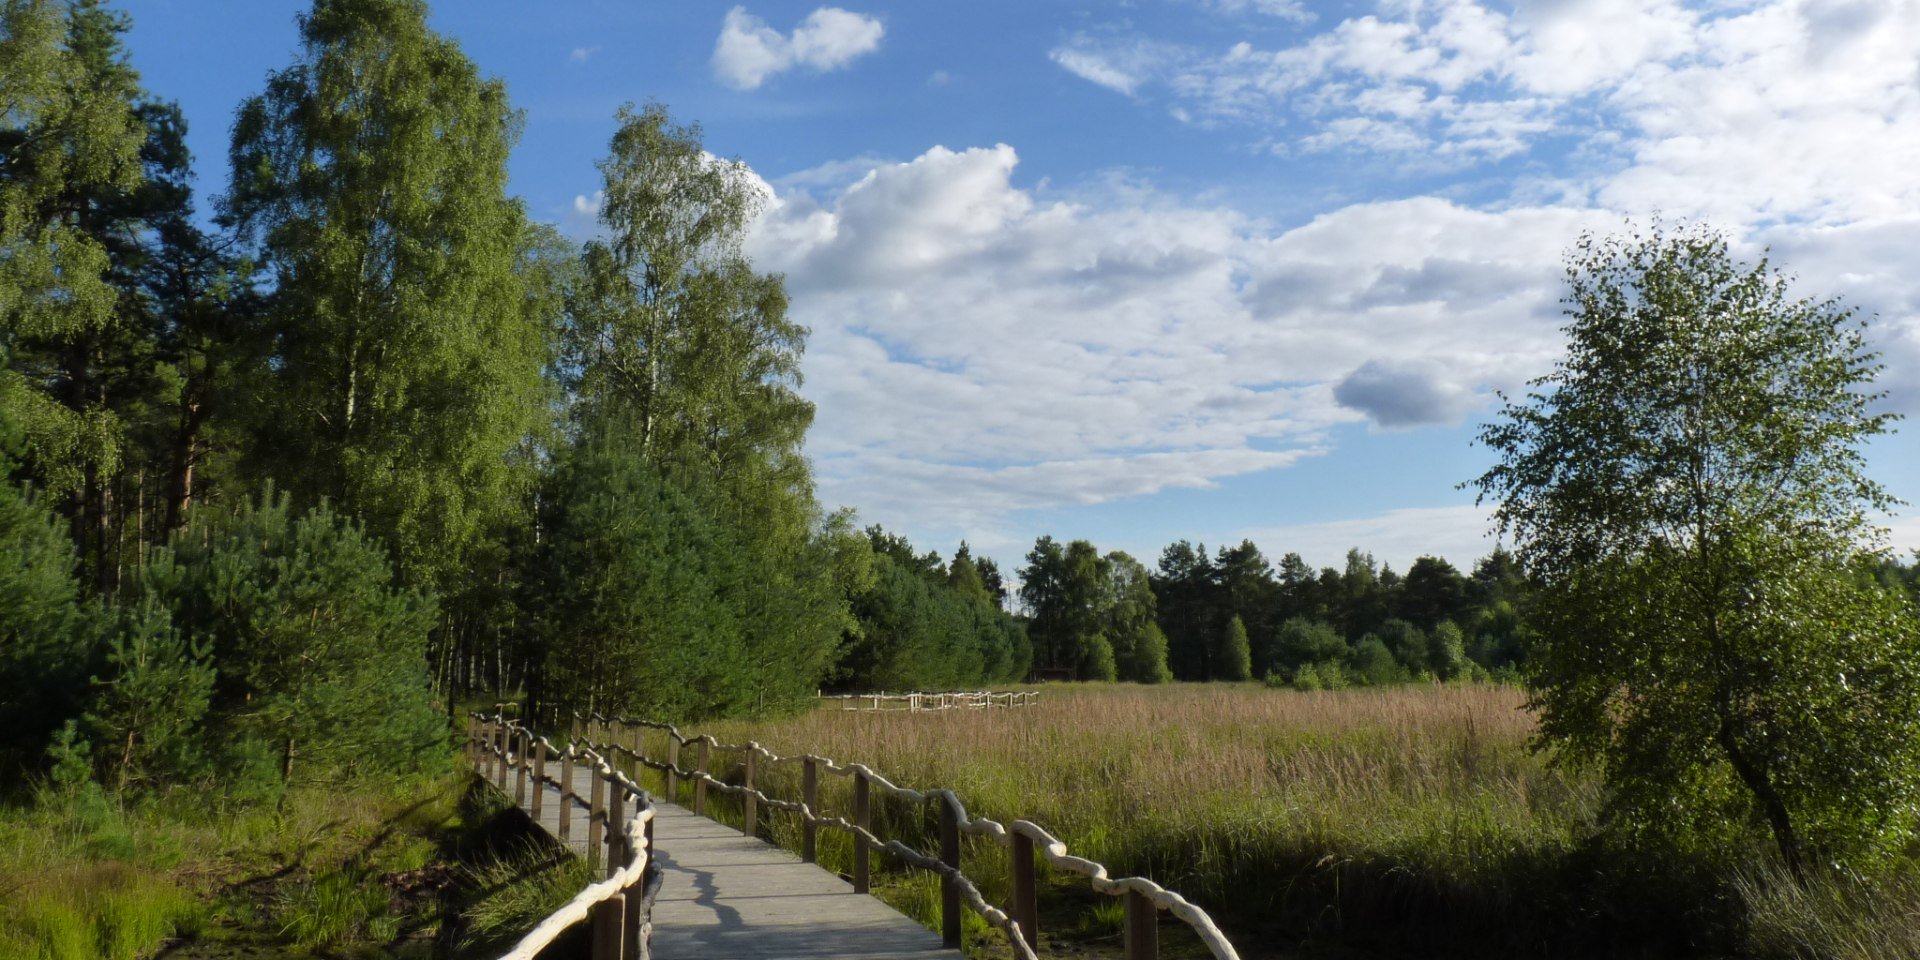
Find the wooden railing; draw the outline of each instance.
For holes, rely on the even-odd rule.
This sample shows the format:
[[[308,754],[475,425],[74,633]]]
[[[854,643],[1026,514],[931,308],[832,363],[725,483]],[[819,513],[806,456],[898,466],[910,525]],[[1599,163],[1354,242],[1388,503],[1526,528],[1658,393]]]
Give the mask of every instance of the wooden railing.
[[[878,711],[891,710],[913,712],[954,709],[975,709],[1024,707],[1037,704],[1039,692],[1024,691],[1004,692],[979,691],[932,693],[919,692],[896,694],[881,693],[820,695],[819,699],[841,702],[843,710],[861,710]]]
[[[563,749],[503,715],[470,716],[467,731],[469,757],[478,773],[531,814],[536,824],[541,821],[547,783],[559,789],[558,840],[569,842],[575,807],[584,807],[589,870],[598,871],[604,864],[607,877],[591,884],[519,940],[500,960],[531,960],[568,929],[584,921],[592,922],[592,960],[646,960],[649,956],[652,905],[659,892],[662,874],[652,858],[655,808],[650,796],[615,768],[603,752],[570,741]],[[578,796],[573,787],[573,769],[582,763],[594,772],[587,798]],[[549,761],[558,761],[559,777],[548,776]],[[528,803],[529,780],[534,793]]]
[[[872,851],[941,877],[941,933],[946,946],[959,947],[962,903],[1004,934],[1018,958],[1037,960],[1038,922],[1035,852],[1053,869],[1083,876],[1095,892],[1125,899],[1124,943],[1126,960],[1150,960],[1158,955],[1157,911],[1165,910],[1190,926],[1216,960],[1238,960],[1238,954],[1203,909],[1145,877],[1111,878],[1103,864],[1069,854],[1066,844],[1038,825],[1023,819],[1007,825],[985,818],[970,818],[959,798],[950,789],[919,791],[894,784],[870,768],[814,755],[781,757],[753,741],[725,744],[708,735],[687,735],[671,724],[595,714],[573,718],[575,736],[606,757],[622,754],[665,777],[667,798],[676,798],[682,781],[694,785],[694,812],[705,816],[710,789],[741,798],[744,833],[756,835],[761,807],[796,815],[801,822],[801,857],[816,863],[818,830],[823,827],[844,831],[853,841],[852,883],[856,893],[870,893]],[[939,857],[930,856],[896,839],[883,839],[872,832],[873,791],[918,806],[935,804],[939,815]],[[988,902],[976,883],[963,873],[960,839],[964,835],[984,837],[1009,850],[1013,893],[1005,910]],[[756,787],[756,778],[765,770],[783,764],[801,765],[801,796],[798,801],[774,798]],[[846,815],[828,816],[821,811],[819,784],[820,773],[851,778],[851,809]],[[733,785],[713,775],[715,753],[743,755],[743,782]],[[663,759],[647,755],[645,730],[664,731],[667,756]],[[680,764],[689,747],[696,755],[691,769]]]

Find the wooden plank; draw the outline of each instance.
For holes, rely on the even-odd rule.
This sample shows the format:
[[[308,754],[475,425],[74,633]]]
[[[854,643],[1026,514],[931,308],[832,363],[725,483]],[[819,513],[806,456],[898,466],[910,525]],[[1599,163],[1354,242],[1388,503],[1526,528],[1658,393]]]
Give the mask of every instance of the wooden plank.
[[[941,947],[941,937],[870,896],[855,894],[848,882],[775,846],[677,806],[656,800],[656,817],[652,825],[654,853],[663,871],[663,886],[651,917],[652,957],[662,960],[763,960],[767,958],[875,960],[959,960],[961,952]],[[561,796],[557,786],[544,785],[541,826],[557,836]],[[581,763],[572,768],[576,796],[591,796],[593,768]],[[577,834],[566,843],[578,855],[585,856],[589,843]]]

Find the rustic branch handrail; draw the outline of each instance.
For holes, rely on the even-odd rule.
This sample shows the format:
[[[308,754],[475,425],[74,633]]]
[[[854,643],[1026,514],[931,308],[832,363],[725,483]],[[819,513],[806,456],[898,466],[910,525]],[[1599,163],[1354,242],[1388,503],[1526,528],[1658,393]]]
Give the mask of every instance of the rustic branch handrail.
[[[652,858],[650,826],[657,812],[651,797],[628,777],[618,771],[604,753],[570,743],[564,750],[503,714],[476,717],[477,726],[469,730],[469,747],[499,773],[496,784],[505,791],[505,769],[516,770],[516,794],[530,772],[537,792],[550,783],[560,788],[562,803],[580,805],[571,783],[563,784],[527,763],[528,736],[543,758],[550,753],[589,761],[595,778],[634,800],[633,814],[606,830],[610,864],[617,849],[623,863],[606,878],[590,884],[525,935],[499,960],[532,960],[571,927],[592,917],[596,923],[593,960],[618,960],[645,955],[644,945],[651,933],[650,909],[663,878]],[[626,904],[626,893],[638,883],[642,892],[635,903]],[[511,740],[522,745],[517,754],[507,746]],[[600,812],[602,820],[613,819]]]
[[[1237,952],[1205,910],[1146,877],[1111,878],[1104,864],[1068,853],[1067,844],[1029,820],[1014,820],[1010,827],[988,818],[970,818],[958,796],[949,789],[919,791],[897,785],[863,764],[839,764],[829,758],[811,754],[781,757],[754,741],[728,745],[707,734],[689,736],[670,723],[596,713],[574,715],[575,719],[600,724],[604,731],[609,723],[664,731],[679,747],[703,743],[708,751],[750,752],[768,764],[807,763],[838,776],[853,776],[893,797],[916,805],[938,800],[950,807],[958,832],[988,838],[1003,846],[1016,847],[1030,843],[1052,868],[1083,876],[1095,892],[1129,899],[1129,936],[1139,923],[1135,915],[1142,900],[1154,911],[1166,911],[1190,926],[1216,960],[1239,960]],[[1020,957],[1036,958],[1019,921],[986,902],[977,886],[954,865],[929,857],[895,840],[883,840],[865,828],[840,817],[825,817],[805,804],[773,798],[749,785],[727,784],[704,769],[689,770],[644,756],[636,749],[613,743],[602,743],[601,749],[625,754],[641,765],[735,796],[747,797],[770,808],[797,814],[807,825],[832,827],[856,838],[866,847],[936,873],[949,880],[974,911],[1004,933]]]

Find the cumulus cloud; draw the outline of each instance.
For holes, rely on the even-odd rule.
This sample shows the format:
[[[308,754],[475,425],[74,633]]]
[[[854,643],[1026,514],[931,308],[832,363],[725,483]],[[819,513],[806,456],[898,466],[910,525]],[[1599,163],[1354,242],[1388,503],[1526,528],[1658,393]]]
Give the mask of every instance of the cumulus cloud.
[[[811,327],[807,390],[820,412],[809,443],[826,496],[889,524],[936,516],[963,529],[994,529],[1013,511],[1140,496],[1285,466],[1325,450],[1329,428],[1368,417],[1392,427],[1466,415],[1488,386],[1511,386],[1541,369],[1557,351],[1559,251],[1592,214],[1564,208],[1526,208],[1494,215],[1427,198],[1350,206],[1282,231],[1228,210],[1163,195],[1147,184],[1108,182],[1049,201],[1014,183],[1019,155],[1005,144],[956,150],[938,146],[903,164],[878,162],[842,188],[780,189],[757,220],[747,249],[762,267],[787,273],[795,317]],[[1391,373],[1428,391],[1417,415],[1387,399],[1387,385],[1356,395],[1349,374],[1362,367]]]
[[[883,24],[876,18],[835,7],[822,7],[813,11],[788,34],[784,35],[738,5],[727,12],[711,61],[717,79],[739,90],[756,90],[769,76],[800,67],[822,72],[843,68],[854,60],[877,49],[884,34]]]
[[[825,497],[899,529],[956,531],[980,545],[1022,546],[1016,513],[1211,485],[1329,452],[1343,423],[1400,429],[1465,421],[1486,410],[1487,396],[1544,372],[1561,352],[1561,253],[1582,230],[1615,231],[1625,213],[1707,217],[1732,230],[1743,257],[1769,250],[1798,276],[1801,295],[1842,296],[1870,316],[1894,410],[1920,411],[1920,274],[1909,267],[1920,240],[1920,87],[1912,51],[1920,48],[1920,2],[1768,0],[1689,7],[1660,0],[1553,0],[1510,8],[1463,0],[1387,1],[1375,13],[1301,30],[1291,46],[1201,51],[1113,32],[1075,36],[1050,53],[1063,70],[1145,102],[1164,100],[1200,121],[1254,126],[1286,153],[1350,151],[1461,165],[1524,157],[1525,180],[1487,181],[1451,200],[1427,195],[1348,202],[1280,227],[1231,209],[1116,179],[1040,190],[1023,187],[1014,146],[932,147],[905,162],[864,155],[775,179],[748,246],[762,268],[786,272],[796,318],[811,327],[806,386],[820,413],[809,443]],[[1258,541],[1315,546],[1330,564],[1359,544],[1400,566],[1431,550],[1463,564],[1486,551],[1484,514],[1465,508],[1439,508],[1252,532]]]

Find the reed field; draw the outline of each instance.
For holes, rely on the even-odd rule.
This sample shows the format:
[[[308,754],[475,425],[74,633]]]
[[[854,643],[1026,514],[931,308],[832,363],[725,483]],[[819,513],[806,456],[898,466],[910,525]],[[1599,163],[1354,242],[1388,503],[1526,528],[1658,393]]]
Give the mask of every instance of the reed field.
[[[1598,839],[1599,785],[1592,775],[1558,769],[1527,747],[1534,728],[1521,691],[1501,684],[1440,685],[1305,693],[1246,685],[1203,685],[1047,685],[1036,708],[917,712],[847,712],[834,703],[788,720],[717,723],[699,728],[727,742],[753,738],[782,756],[811,753],[868,765],[906,787],[955,789],[973,816],[1034,820],[1117,875],[1146,874],[1208,909],[1246,957],[1913,957],[1920,922],[1898,893],[1917,888],[1910,880],[1800,891],[1771,871],[1761,850],[1750,860],[1625,852]],[[1062,875],[1044,897],[1042,927],[1051,948],[1076,956],[1118,948],[1119,903],[1087,891],[1083,880]],[[970,837],[964,854],[967,870],[994,900],[1008,891],[1004,848]],[[913,837],[932,850],[931,822],[924,812],[885,802],[875,807],[884,835]],[[930,921],[937,883],[900,877],[883,894]],[[758,778],[771,795],[798,798],[798,765],[778,765]],[[849,811],[847,780],[823,776],[823,806],[830,815]],[[844,870],[850,845],[834,831],[822,831],[822,862]],[[1173,955],[1197,955],[1180,922],[1163,917],[1162,930]],[[767,812],[762,819],[775,839],[796,846],[797,828],[788,816]],[[970,953],[1000,955],[983,923],[969,923]],[[737,781],[741,771],[716,759],[716,768]]]

